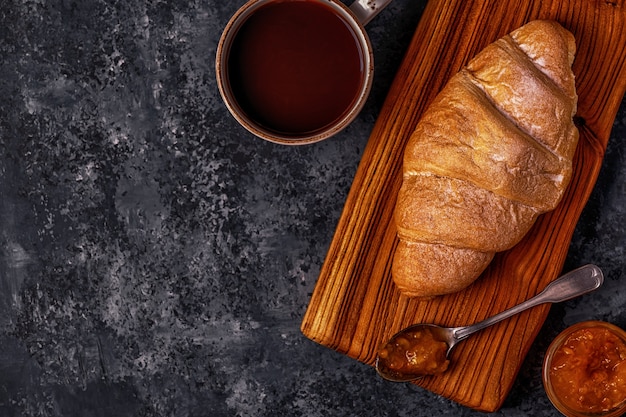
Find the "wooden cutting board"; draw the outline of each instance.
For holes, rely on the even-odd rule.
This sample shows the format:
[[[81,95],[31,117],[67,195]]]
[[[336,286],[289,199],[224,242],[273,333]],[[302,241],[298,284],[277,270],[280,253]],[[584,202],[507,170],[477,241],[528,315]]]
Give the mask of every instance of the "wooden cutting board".
[[[597,179],[615,116],[626,89],[626,0],[542,0],[532,1],[502,0],[471,1],[465,0],[431,0],[425,10],[366,147],[301,328],[306,337],[367,364],[373,364],[379,345],[401,328],[414,323],[429,322],[452,326],[472,324],[512,306],[538,293],[561,272],[576,223]],[[391,281],[390,267],[396,241],[392,212],[400,185],[403,149],[421,114],[448,79],[485,46],[533,19],[555,19],[575,35],[578,50],[573,67],[579,98],[576,122],[580,130],[580,141],[575,157],[573,178],[564,198],[556,210],[540,218],[525,239],[510,251],[499,254],[477,282],[464,291],[430,301],[415,301],[402,296]],[[452,356],[453,367],[446,373],[417,382],[421,387],[475,409],[490,412],[500,408],[534,339],[547,316],[549,305],[542,305],[470,337],[456,348]]]

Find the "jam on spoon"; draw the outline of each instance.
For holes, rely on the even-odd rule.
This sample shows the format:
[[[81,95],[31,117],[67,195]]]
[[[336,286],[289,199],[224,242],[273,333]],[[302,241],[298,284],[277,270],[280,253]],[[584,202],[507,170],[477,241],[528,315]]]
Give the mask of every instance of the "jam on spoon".
[[[442,337],[438,337],[437,327],[428,325],[416,325],[406,329],[397,337],[391,339],[378,353],[378,365],[379,373],[383,368],[386,376],[393,375],[394,379],[410,376],[434,375],[446,371],[450,362],[447,357],[448,343]]]
[[[601,286],[603,282],[603,274],[599,267],[592,265],[585,265],[562,276],[548,285],[542,292],[528,300],[496,315],[470,326],[450,328],[441,327],[433,324],[417,324],[406,328],[397,333],[380,349],[376,361],[376,370],[382,377],[391,381],[400,382],[412,381],[428,375],[434,375],[448,370],[450,352],[457,343],[476,332],[539,304],[562,302],[590,292]]]

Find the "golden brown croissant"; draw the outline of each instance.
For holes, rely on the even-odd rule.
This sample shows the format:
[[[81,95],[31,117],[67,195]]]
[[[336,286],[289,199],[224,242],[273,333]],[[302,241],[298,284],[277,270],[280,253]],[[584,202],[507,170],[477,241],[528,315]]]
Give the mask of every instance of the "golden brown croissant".
[[[405,150],[402,183],[395,210],[395,218],[399,242],[394,257],[392,272],[394,281],[404,294],[414,297],[430,297],[459,291],[473,282],[484,270],[497,252],[511,248],[521,240],[539,215],[556,207],[571,177],[573,156],[578,139],[578,132],[573,122],[577,104],[574,77],[571,68],[575,51],[574,36],[554,21],[532,21],[485,48],[449,81],[423,115]]]

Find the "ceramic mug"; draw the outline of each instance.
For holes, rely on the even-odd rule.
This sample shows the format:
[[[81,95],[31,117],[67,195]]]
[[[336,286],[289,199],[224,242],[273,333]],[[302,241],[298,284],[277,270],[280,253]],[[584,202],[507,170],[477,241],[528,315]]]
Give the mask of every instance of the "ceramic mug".
[[[250,0],[235,13],[226,26],[218,45],[216,56],[216,75],[219,91],[229,111],[242,126],[258,137],[279,144],[298,145],[318,142],[339,132],[352,122],[364,105],[371,88],[374,67],[372,47],[364,26],[392,0],[357,0],[348,7],[337,0]]]

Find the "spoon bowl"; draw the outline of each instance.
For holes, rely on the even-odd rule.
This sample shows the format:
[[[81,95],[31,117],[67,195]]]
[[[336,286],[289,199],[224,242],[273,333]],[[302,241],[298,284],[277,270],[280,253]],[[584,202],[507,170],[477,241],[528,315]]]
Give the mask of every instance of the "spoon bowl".
[[[456,344],[474,333],[539,304],[562,302],[593,291],[601,286],[604,278],[602,272],[599,267],[590,264],[571,271],[552,282],[540,293],[528,300],[496,315],[470,326],[448,328],[432,324],[416,324],[408,327],[393,335],[387,343],[379,350],[376,360],[376,369],[379,375],[388,380],[396,382],[406,382],[416,380],[428,375],[434,375],[444,372],[448,369],[450,353]]]
[[[444,372],[449,364],[449,356],[456,342],[454,336],[455,328],[447,328],[432,324],[415,324],[404,329],[397,333],[382,347],[377,356],[376,363],[377,372],[386,379],[395,382],[404,382],[418,379],[428,374],[434,374]]]

